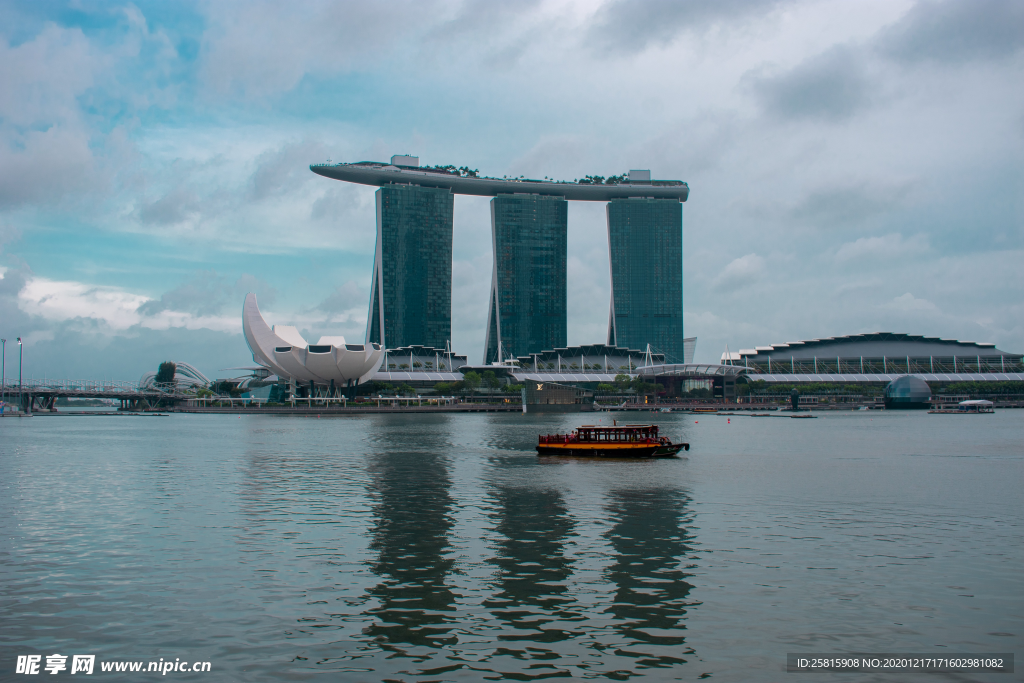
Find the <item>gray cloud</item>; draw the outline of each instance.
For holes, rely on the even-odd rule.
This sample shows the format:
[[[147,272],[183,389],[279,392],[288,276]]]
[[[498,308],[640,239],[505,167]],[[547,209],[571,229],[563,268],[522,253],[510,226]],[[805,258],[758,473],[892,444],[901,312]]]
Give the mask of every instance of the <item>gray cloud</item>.
[[[1024,48],[1024,4],[1018,0],[976,0],[972,1],[952,0],[925,0],[919,2],[900,20],[882,32],[878,41],[879,52],[902,62],[925,62],[955,63],[981,59],[995,59],[1008,56]]]
[[[334,291],[316,306],[315,310],[330,314],[342,313],[358,307],[366,306],[369,295],[367,291],[362,289],[352,280],[343,285],[336,287]]]
[[[846,120],[868,106],[871,100],[871,88],[859,54],[849,47],[836,47],[808,59],[787,72],[776,75],[752,72],[743,78],[767,114],[782,119],[817,119],[836,122]]]
[[[144,223],[161,226],[172,225],[183,222],[198,212],[199,208],[199,200],[195,193],[188,188],[178,187],[157,200],[144,204],[137,212],[139,219]]]
[[[732,292],[757,282],[767,274],[766,262],[764,258],[755,253],[751,253],[735,259],[725,266],[713,282],[713,289],[722,292]]]
[[[255,290],[262,305],[272,304],[276,298],[277,291],[266,282],[250,274],[244,274],[233,284],[212,270],[199,271],[189,280],[162,295],[159,299],[150,300],[140,306],[138,310],[142,315],[154,315],[164,311],[176,311],[190,313],[200,316],[212,316],[220,314],[225,307],[234,304],[240,306],[245,293]]]
[[[840,263],[850,261],[876,261],[884,259],[915,257],[919,257],[928,253],[930,249],[929,241],[926,234],[918,234],[905,239],[901,233],[892,233],[887,235],[868,237],[862,237],[842,245],[836,252],[835,260]]]
[[[823,228],[856,225],[874,216],[889,212],[903,205],[912,187],[910,183],[900,183],[889,185],[872,185],[865,182],[823,186],[810,190],[788,213],[790,218],[801,223]]]
[[[596,14],[588,32],[587,43],[598,49],[621,53],[639,53],[651,47],[667,46],[687,32],[700,33],[715,25],[737,26],[754,19],[766,16],[782,4],[780,0],[720,0],[716,2],[704,2],[700,0],[613,0],[604,5]]]
[[[251,178],[250,197],[259,200],[293,190],[299,186],[313,180],[317,177],[309,171],[309,164],[325,159],[328,155],[326,146],[318,141],[307,140],[300,142],[287,144],[277,149],[265,152],[255,159],[257,167]]]
[[[248,0],[244,2],[223,2],[208,6],[210,24],[204,36],[200,59],[202,77],[210,93],[260,99],[293,89],[308,73],[325,74],[341,73],[357,65],[371,63],[406,37],[409,31],[428,24],[443,12],[437,4],[420,0],[401,0],[382,5],[357,1],[313,1],[292,5]]]
[[[252,365],[252,358],[241,333],[227,333],[204,329],[190,330],[183,328],[156,330],[135,326],[114,337],[92,326],[88,320],[77,319],[50,326],[46,337],[29,345],[25,357],[25,377],[42,377],[44,373],[52,377],[85,378],[108,378],[127,381],[138,380],[143,373],[156,370],[160,363],[167,360],[191,363],[212,379],[240,375],[239,371],[221,372],[222,368]]]
[[[32,274],[27,265],[21,263],[16,267],[7,269],[0,278],[0,338],[6,338],[10,343],[20,336],[25,338],[45,328],[45,323],[38,319],[34,319],[20,309],[18,302],[18,297]]]

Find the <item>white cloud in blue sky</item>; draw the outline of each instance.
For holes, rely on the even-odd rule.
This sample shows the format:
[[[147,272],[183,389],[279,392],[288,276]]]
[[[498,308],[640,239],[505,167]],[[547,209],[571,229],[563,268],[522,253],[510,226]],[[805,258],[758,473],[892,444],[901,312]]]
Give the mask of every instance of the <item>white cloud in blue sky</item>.
[[[688,180],[692,193],[684,208],[684,298],[686,333],[699,336],[697,359],[714,360],[725,348],[884,329],[992,342],[1012,352],[1024,350],[1024,5],[1013,0],[816,2],[789,1],[417,2],[3,3],[0,11],[0,337],[25,337],[27,375],[135,378],[168,358],[192,362],[208,373],[251,362],[239,330],[243,292],[256,291],[269,319],[319,334],[364,335],[374,236],[373,189],[333,182],[308,172],[310,162],[386,159],[393,153],[418,153],[423,163],[468,165],[486,174],[565,178],[650,167],[655,177]],[[482,352],[491,264],[487,199],[456,197],[452,344],[476,360]],[[569,216],[569,342],[597,342],[605,337],[609,288],[603,206],[573,202]]]

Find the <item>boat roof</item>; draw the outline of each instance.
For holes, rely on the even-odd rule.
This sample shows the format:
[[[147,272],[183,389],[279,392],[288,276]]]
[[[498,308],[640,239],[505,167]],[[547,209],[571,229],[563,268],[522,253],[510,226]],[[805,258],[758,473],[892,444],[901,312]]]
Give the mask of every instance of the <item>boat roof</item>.
[[[628,424],[626,425],[581,425],[579,429],[623,429],[630,428],[634,429],[641,428],[648,428],[657,427],[657,425],[651,424]]]

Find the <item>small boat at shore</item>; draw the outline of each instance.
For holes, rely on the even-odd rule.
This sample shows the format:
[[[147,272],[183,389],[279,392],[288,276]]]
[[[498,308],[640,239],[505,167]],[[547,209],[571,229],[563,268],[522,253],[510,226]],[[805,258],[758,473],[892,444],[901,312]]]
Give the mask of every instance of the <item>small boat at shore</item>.
[[[540,435],[537,447],[538,456],[549,455],[627,458],[654,458],[675,456],[681,450],[689,450],[689,443],[672,443],[667,437],[659,436],[659,426],[646,424],[642,425],[605,426],[583,425],[569,434]]]
[[[928,414],[994,414],[994,403],[986,400],[966,400],[959,403],[955,409],[941,408],[929,410]]]

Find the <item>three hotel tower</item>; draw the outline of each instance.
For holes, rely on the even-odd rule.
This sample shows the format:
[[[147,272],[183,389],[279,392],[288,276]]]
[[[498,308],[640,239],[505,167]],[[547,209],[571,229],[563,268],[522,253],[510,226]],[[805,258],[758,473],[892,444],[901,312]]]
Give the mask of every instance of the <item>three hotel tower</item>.
[[[416,157],[394,157],[390,166],[374,162],[313,166],[313,172],[340,180],[379,185],[376,194],[377,237],[367,339],[390,349],[418,345],[443,349],[451,337],[452,250],[454,194],[492,195],[490,203],[493,261],[484,363],[567,347],[567,219],[569,199],[605,200],[610,258],[611,292],[607,344],[634,349],[645,349],[648,344],[670,362],[683,362],[682,247],[682,204],[689,190],[681,181],[650,181],[648,172],[630,172],[629,181],[614,187],[535,181],[513,181],[449,175],[434,169],[419,169]]]

